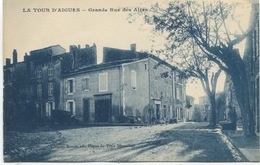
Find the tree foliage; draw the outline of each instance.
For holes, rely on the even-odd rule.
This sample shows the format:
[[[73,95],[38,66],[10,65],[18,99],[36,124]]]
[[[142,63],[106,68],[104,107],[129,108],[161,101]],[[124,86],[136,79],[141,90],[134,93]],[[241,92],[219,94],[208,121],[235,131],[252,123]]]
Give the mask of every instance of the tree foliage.
[[[210,61],[218,65],[219,68],[230,75],[236,92],[237,100],[238,100],[243,118],[244,130],[245,136],[250,136],[255,134],[254,131],[252,111],[249,99],[249,87],[245,68],[245,64],[239,53],[235,48],[235,46],[246,38],[252,30],[250,27],[246,32],[241,26],[239,20],[236,16],[236,12],[238,4],[232,3],[227,3],[220,1],[207,2],[199,1],[180,1],[176,0],[171,2],[170,2],[165,6],[161,6],[157,3],[153,5],[150,11],[145,14],[144,18],[146,23],[154,26],[154,31],[162,34],[166,34],[167,43],[165,45],[165,51],[174,53],[177,48],[189,44],[192,40],[200,49],[203,53],[203,61],[198,65],[207,66],[203,63]],[[190,67],[196,70],[196,60]],[[182,53],[184,59],[186,58],[184,53]],[[207,67],[206,67],[205,72],[207,75]]]

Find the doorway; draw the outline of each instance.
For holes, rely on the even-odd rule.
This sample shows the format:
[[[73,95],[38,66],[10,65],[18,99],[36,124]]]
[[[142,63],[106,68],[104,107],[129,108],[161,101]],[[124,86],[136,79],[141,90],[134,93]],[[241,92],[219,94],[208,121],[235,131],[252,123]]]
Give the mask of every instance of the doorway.
[[[83,117],[84,123],[88,123],[89,121],[89,112],[90,106],[89,99],[83,99]]]
[[[156,119],[159,120],[160,120],[160,104],[156,104]]]
[[[95,98],[95,121],[98,122],[109,122],[111,119],[111,112],[112,108],[111,99],[111,94],[107,94],[109,95],[96,95]]]

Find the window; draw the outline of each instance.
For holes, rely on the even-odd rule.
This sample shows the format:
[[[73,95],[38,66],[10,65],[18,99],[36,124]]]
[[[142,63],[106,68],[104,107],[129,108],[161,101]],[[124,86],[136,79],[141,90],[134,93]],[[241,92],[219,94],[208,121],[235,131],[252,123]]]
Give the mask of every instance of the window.
[[[165,119],[167,115],[167,112],[166,105],[163,106],[164,114]]]
[[[68,111],[72,113],[74,116],[75,114],[75,101],[73,100],[68,100],[66,104],[66,111]]]
[[[181,83],[181,79],[180,79],[179,75],[176,75],[176,81],[177,83]]]
[[[52,76],[53,74],[53,65],[52,64],[48,64],[48,76]]]
[[[38,66],[36,69],[36,75],[37,77],[41,77],[42,75],[42,70],[41,66]]]
[[[138,88],[137,87],[137,83],[136,80],[137,82],[136,77],[136,71],[132,70],[131,71],[131,87],[134,89]]]
[[[45,116],[51,116],[51,111],[55,109],[55,102],[51,101],[50,101],[46,103],[46,109]]]
[[[108,78],[107,73],[102,73],[100,74],[99,75],[99,92],[104,92],[108,90]]]
[[[89,81],[90,81],[89,77],[85,77],[87,78],[82,79],[82,86],[84,91],[88,91],[90,89],[89,86]]]
[[[259,56],[259,27],[256,27],[253,33],[253,47],[255,48],[253,48],[255,56],[255,61],[259,60],[257,59]]]
[[[146,71],[147,69],[147,64],[144,64],[144,67]]]
[[[66,93],[69,94],[73,94],[75,91],[75,79],[67,79],[66,83],[65,81],[65,85]]]
[[[51,83],[48,83],[48,96],[53,96],[53,82],[49,82]]]
[[[166,99],[168,95],[168,91],[167,86],[169,85],[165,84],[164,85],[164,89],[165,97],[164,95],[165,99]]]
[[[176,99],[178,100],[182,100],[182,92],[181,87],[177,87],[176,90]]]
[[[41,97],[42,95],[42,84],[38,84],[37,87],[37,97]]]
[[[154,91],[156,94],[157,96],[158,94],[158,83],[157,79],[154,79]]]
[[[4,74],[4,82],[7,83],[11,81],[12,73],[10,69],[9,69],[5,71]]]

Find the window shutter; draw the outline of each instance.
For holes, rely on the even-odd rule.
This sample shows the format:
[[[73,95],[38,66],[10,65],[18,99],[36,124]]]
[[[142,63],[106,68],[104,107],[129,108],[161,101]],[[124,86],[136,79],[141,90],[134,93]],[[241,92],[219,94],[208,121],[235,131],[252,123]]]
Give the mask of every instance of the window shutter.
[[[133,70],[131,70],[131,86],[134,88],[136,88],[136,72]]]
[[[86,80],[85,85],[86,83],[86,89],[89,89],[89,78],[84,79]]]
[[[57,109],[55,107],[55,102],[51,102],[53,103],[53,110]]]
[[[52,95],[54,95],[55,91],[55,82],[52,82]]]
[[[76,82],[75,84],[75,79],[73,79],[73,93],[75,92],[75,88]]]
[[[65,92],[67,95],[68,91],[68,82],[69,81],[65,80]]]
[[[73,103],[73,115],[76,115],[76,106],[74,100]]]
[[[85,90],[86,88],[85,86],[86,82],[85,84],[86,79],[84,77],[82,80],[82,90]]]
[[[45,112],[45,116],[48,116],[48,111],[49,107],[48,106],[48,102],[46,102]]]

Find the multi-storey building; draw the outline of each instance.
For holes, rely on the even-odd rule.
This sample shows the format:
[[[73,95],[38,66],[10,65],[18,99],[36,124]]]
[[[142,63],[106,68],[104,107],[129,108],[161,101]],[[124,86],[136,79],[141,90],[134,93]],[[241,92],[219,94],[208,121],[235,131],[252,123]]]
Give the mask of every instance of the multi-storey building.
[[[227,109],[230,107],[226,106],[225,93],[223,92],[218,92],[215,97],[216,105],[215,109],[216,111],[216,120],[217,122],[225,120],[225,116],[227,115]],[[199,102],[201,113],[201,119],[205,121],[210,121],[211,117],[211,107],[210,102],[208,96],[202,96],[200,97],[199,98]],[[238,116],[240,115],[238,111]]]
[[[61,101],[60,108],[71,112],[80,120],[85,123],[127,122],[133,121],[148,123],[175,118],[182,120],[184,116],[185,94],[185,81],[178,75],[179,71],[174,67],[159,58],[149,54],[135,51],[135,45],[131,45],[132,50],[124,50],[109,48],[104,48],[103,63],[87,67],[83,67],[75,71],[63,75],[61,83]]]
[[[50,118],[51,114],[51,110],[58,109],[60,101],[60,85],[61,75],[72,70],[76,70],[79,66],[96,64],[96,46],[89,47],[87,44],[82,50],[80,47],[70,46],[70,50],[67,54],[65,50],[59,44],[45,48],[31,51],[29,55],[25,54],[23,62],[17,62],[17,53],[14,49],[13,56],[13,64],[11,64],[10,59],[6,59],[6,64],[4,67],[4,105],[5,119],[11,122],[13,120],[18,121],[24,118],[23,122],[28,122],[28,120],[41,121],[41,120]]]
[[[201,119],[204,121],[210,121],[211,112],[210,109],[210,103],[208,99],[208,96],[203,96],[199,97],[199,102],[201,113]]]
[[[136,52],[134,43],[129,50],[123,50],[111,48],[104,48],[103,59],[103,63],[97,65],[96,46],[94,46],[82,48],[71,45],[68,53],[59,45],[52,46],[45,48],[31,51],[29,55],[25,54],[23,62],[17,62],[17,53],[15,50],[13,54],[14,63],[10,64],[10,59],[7,59],[4,69],[4,103],[5,107],[4,110],[9,118],[15,116],[18,118],[22,116],[13,115],[22,110],[25,119],[30,118],[35,121],[39,121],[51,118],[52,110],[59,109],[69,111],[78,119],[83,123],[133,122],[142,122],[146,123],[166,121],[176,117],[181,122],[185,116],[185,80],[180,76],[181,71],[157,57],[146,53]]]
[[[241,111],[238,103],[236,97],[235,92],[232,81],[229,75],[226,75],[225,86],[224,84],[225,101],[225,108],[224,119],[226,120],[230,120],[230,114],[235,112],[238,120],[242,118],[241,113]]]
[[[260,103],[259,90],[259,57],[259,3],[257,2],[256,4],[252,4],[252,8],[251,17],[249,25],[249,28],[253,30],[251,32],[249,35],[246,39],[245,49],[243,59],[244,60],[247,74],[247,78],[249,86],[250,102],[251,107],[253,111],[253,118],[255,126],[257,132],[259,132],[259,121],[260,119],[259,114],[260,108],[259,101]],[[241,116],[240,108],[239,108],[234,92],[235,92],[233,86],[232,81],[231,81],[229,76],[227,76],[227,79],[225,84],[225,88],[227,103],[227,109],[226,111],[227,115],[230,110],[230,108],[235,108],[236,110],[239,114]]]
[[[259,69],[259,2],[255,3],[257,4],[252,4],[252,8],[250,26],[253,30],[247,38],[245,48],[243,60],[244,60],[246,65],[247,75],[248,82],[250,86],[249,93],[250,91],[250,97],[254,99],[250,99],[251,103],[251,107],[253,111],[254,120],[256,131],[259,132],[260,128],[259,130],[260,122],[259,124],[260,118],[259,114],[260,108],[260,103],[259,105],[260,100],[259,93],[259,74],[260,76]]]
[[[194,111],[194,105],[195,107],[194,102],[195,98],[191,96],[186,95],[186,121],[193,121],[194,119],[194,114],[195,116]]]

